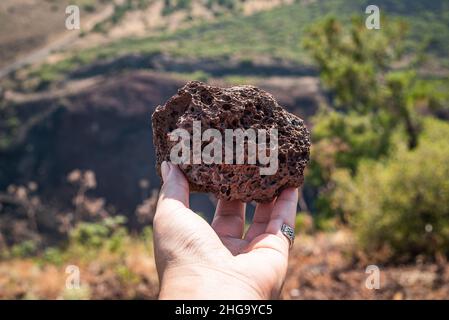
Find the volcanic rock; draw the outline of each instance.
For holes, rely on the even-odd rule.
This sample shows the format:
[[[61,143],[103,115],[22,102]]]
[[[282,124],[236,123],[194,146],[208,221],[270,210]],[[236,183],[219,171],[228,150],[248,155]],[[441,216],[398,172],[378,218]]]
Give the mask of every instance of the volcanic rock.
[[[178,165],[188,180],[191,191],[213,193],[218,199],[231,200],[267,202],[278,196],[283,189],[290,187],[299,187],[303,183],[305,167],[309,159],[310,145],[310,135],[302,119],[288,112],[278,104],[272,96],[266,92],[253,86],[239,86],[227,88],[221,88],[207,85],[197,81],[190,81],[162,106],[158,106],[152,116],[153,140],[156,151],[156,169],[160,176],[160,166],[163,161],[170,161],[170,151],[180,141],[171,141],[170,134],[175,129],[184,129],[193,137],[194,120],[201,124],[201,133],[210,128],[217,129],[223,137],[222,146],[222,156],[223,162],[208,164],[204,163],[194,164],[192,146],[190,145],[190,162]],[[261,175],[261,168],[265,168],[271,164],[263,164],[259,161],[248,163],[249,144],[245,144],[244,164],[236,164],[236,155],[233,149],[233,164],[225,163],[225,154],[230,151],[225,145],[225,129],[252,129],[256,132],[261,129],[267,130],[267,136],[266,147],[270,144],[269,129],[278,129],[278,153],[277,158],[278,168],[274,174]],[[211,141],[202,141],[201,150]]]

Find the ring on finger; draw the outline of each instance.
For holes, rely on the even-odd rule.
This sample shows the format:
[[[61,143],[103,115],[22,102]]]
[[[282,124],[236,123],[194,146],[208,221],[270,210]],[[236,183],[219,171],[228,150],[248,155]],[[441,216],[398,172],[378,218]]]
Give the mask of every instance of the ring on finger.
[[[293,228],[290,226],[284,223],[281,227],[281,231],[284,236],[289,240],[289,247],[290,249],[293,245],[295,237],[295,233]]]

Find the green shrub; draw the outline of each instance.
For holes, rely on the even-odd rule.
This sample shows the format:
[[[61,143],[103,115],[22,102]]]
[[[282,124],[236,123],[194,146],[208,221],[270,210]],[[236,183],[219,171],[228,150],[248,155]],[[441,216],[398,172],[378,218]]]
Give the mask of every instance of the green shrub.
[[[109,217],[99,222],[82,222],[77,225],[76,228],[71,231],[69,241],[70,245],[86,249],[98,249],[106,247],[112,252],[115,252],[121,248],[123,243],[128,235],[123,225],[126,221],[126,218],[122,216],[116,216],[114,217]]]
[[[58,248],[51,247],[47,247],[49,248],[46,248],[43,254],[41,261],[43,263],[48,263],[60,266],[61,265],[63,264],[64,260],[64,254],[62,250]]]
[[[354,179],[347,170],[341,169],[334,172],[333,179],[337,186],[332,197],[333,206],[342,208],[354,228],[359,243],[364,251],[369,254],[381,249],[386,249],[394,257],[407,259],[420,255],[431,257],[437,254],[449,255],[449,123],[431,118],[424,121],[422,134],[417,148],[410,150],[403,144],[396,143],[396,150],[390,157],[382,162],[362,162]]]
[[[17,244],[16,244],[11,247],[11,256],[17,258],[23,258],[28,257],[36,253],[37,249],[37,245],[34,241],[30,240],[26,240],[22,242]]]
[[[164,0],[164,7],[162,11],[162,15],[167,15],[171,14],[176,11],[183,10],[187,10],[191,9],[191,0]]]
[[[389,143],[390,131],[385,128],[385,124],[388,120],[380,114],[376,117],[368,115],[361,115],[354,112],[350,112],[346,114],[334,111],[326,111],[316,115],[313,119],[314,126],[313,131],[313,136],[314,142],[320,142],[325,141],[331,144],[335,149],[335,166],[349,168],[355,171],[359,160],[365,158],[376,159],[385,154],[389,151]]]

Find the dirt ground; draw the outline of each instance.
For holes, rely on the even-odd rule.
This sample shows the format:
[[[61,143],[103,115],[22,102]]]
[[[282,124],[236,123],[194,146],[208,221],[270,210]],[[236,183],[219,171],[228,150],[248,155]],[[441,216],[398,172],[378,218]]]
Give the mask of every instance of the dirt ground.
[[[378,265],[380,273],[380,289],[367,289],[366,282],[371,283],[372,273],[365,272],[368,265],[374,265],[376,263],[356,261],[350,256],[353,251],[351,236],[346,232],[340,231],[332,234],[318,234],[314,236],[298,236],[290,258],[288,274],[282,295],[282,299],[394,299],[398,300],[407,299],[449,299],[449,264],[444,261],[439,263],[427,264],[418,261],[412,264],[393,266]]]

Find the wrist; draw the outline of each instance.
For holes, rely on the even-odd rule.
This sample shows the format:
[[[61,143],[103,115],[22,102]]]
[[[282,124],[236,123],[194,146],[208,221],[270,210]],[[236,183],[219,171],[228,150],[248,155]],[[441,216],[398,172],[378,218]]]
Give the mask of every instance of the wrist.
[[[186,299],[200,299],[223,300],[257,300],[267,298],[247,279],[229,272],[214,269],[209,266],[195,265],[184,266],[169,268],[165,270],[161,281],[159,299],[181,300]]]

